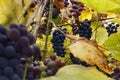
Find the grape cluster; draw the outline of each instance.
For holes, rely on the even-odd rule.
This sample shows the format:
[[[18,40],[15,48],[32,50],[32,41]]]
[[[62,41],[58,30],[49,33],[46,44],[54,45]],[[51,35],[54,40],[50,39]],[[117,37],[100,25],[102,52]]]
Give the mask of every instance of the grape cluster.
[[[22,76],[19,74],[23,74],[17,70],[19,70],[17,67],[17,66],[19,63],[19,57],[18,52],[17,54],[15,47],[13,42],[12,44],[12,42],[8,36],[10,36],[6,33],[12,33],[8,31],[7,30],[4,26],[0,25],[0,80],[21,80]],[[15,41],[16,40],[18,36],[17,35],[19,35],[19,33],[17,34],[13,34],[12,38],[11,36],[12,40],[14,35],[15,36],[17,37],[16,38],[14,37]],[[16,32],[14,29],[13,32]],[[22,69],[21,71],[23,71]]]
[[[53,38],[51,39],[51,43],[52,41],[54,51],[58,54],[56,55],[59,56],[64,57],[66,53],[65,50],[64,45],[65,35],[60,32],[59,30],[55,30],[53,33]],[[66,33],[66,29],[65,27],[62,31],[65,33]]]
[[[68,17],[71,18],[73,17],[75,21],[76,24],[79,24],[80,23],[79,18],[79,17],[81,14],[81,13],[84,9],[84,4],[81,3],[77,1],[73,0],[71,0],[72,6],[73,7],[69,10],[70,14],[68,14]]]
[[[79,27],[78,27],[80,23],[79,18],[79,17],[81,14],[81,13],[84,9],[84,4],[81,3],[75,0],[70,0],[70,1],[72,4],[72,8],[69,10],[70,14],[68,14],[68,16],[71,20],[71,18],[74,19],[74,22],[75,23],[71,24],[73,35],[75,35],[79,33],[78,31],[79,29]],[[67,3],[69,2],[64,1]]]
[[[120,69],[116,67],[117,68],[114,68],[113,78],[116,80],[120,80]]]
[[[18,25],[14,23],[12,24],[10,24],[10,28],[8,31],[5,27],[5,26],[0,25],[0,80],[21,80],[23,76],[24,68],[25,67],[20,65],[20,60],[22,57],[29,58],[32,56],[35,56],[36,59],[39,55],[41,59],[40,51],[39,47],[35,46],[37,45],[32,45],[35,43],[35,39],[33,35],[29,32],[27,30],[26,26],[22,24]]]
[[[65,65],[65,62],[61,61],[55,54],[51,54],[50,57],[51,58],[46,58],[43,63],[45,64],[41,65],[40,64],[41,77],[44,77],[51,76],[55,75],[58,70],[59,69]]]
[[[90,39],[92,34],[92,30],[90,26],[90,23],[88,23],[85,21],[84,21],[79,25],[79,29],[78,32],[81,38],[82,37],[87,37],[85,38]]]
[[[114,33],[117,33],[117,29],[119,26],[119,24],[118,23],[114,23],[108,22],[110,23],[104,24],[104,25],[108,33],[108,37],[109,36]]]
[[[73,56],[71,52],[70,54],[70,58],[73,64],[80,64],[86,67],[87,67],[91,66],[85,62],[81,61],[80,59]]]

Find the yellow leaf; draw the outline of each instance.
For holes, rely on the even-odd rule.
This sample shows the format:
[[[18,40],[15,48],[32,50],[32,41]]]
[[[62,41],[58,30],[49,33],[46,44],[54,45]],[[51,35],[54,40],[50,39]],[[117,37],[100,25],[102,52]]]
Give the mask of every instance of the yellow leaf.
[[[84,39],[77,41],[77,42],[72,44],[69,48],[71,52],[74,56],[78,58],[82,61],[84,61],[91,65],[96,65],[102,70],[110,74],[112,73],[112,71],[109,67],[107,63],[107,61],[106,57],[98,48],[97,44],[93,41],[85,39]]]
[[[21,0],[0,0],[0,24],[2,24],[6,25],[10,23],[15,21],[17,18],[22,9],[22,5]]]
[[[86,19],[91,20],[92,18],[92,12],[90,12],[84,11],[84,13],[83,11],[79,17],[80,21],[84,21]]]

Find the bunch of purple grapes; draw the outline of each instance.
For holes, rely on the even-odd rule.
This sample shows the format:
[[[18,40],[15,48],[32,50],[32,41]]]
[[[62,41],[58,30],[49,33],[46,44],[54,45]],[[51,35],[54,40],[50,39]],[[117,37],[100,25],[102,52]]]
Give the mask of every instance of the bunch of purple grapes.
[[[90,23],[89,23],[85,21],[83,21],[80,25],[79,23],[79,28],[78,32],[80,36],[80,37],[84,37],[88,39],[90,39],[92,34],[92,28],[90,27]]]
[[[114,23],[110,22],[106,24],[104,24],[104,25],[108,33],[108,37],[109,36],[114,33],[117,33],[117,29],[119,26],[119,24],[118,23]]]
[[[22,24],[18,25],[14,23],[10,25],[10,29],[8,30],[4,27],[6,26],[0,25],[0,80],[21,80],[23,76],[24,70],[24,66],[21,66],[20,63],[20,59],[22,58],[26,58],[26,59],[31,57],[34,56],[37,60],[38,56],[41,60],[40,48],[35,45],[34,46],[35,40],[35,39],[33,35],[29,32],[27,30],[26,26]]]
[[[79,33],[78,30],[79,27],[78,27],[80,23],[79,18],[79,17],[81,14],[81,13],[84,9],[84,4],[81,3],[75,0],[70,0],[70,1],[72,4],[72,8],[69,10],[70,14],[68,14],[69,19],[70,18],[73,18],[75,22],[76,23],[71,24],[73,35],[75,35]],[[68,6],[68,1],[66,1],[65,2]]]
[[[59,56],[64,57],[66,53],[65,50],[64,45],[65,35],[60,32],[59,30],[55,30],[53,33],[53,39],[52,37],[51,41],[53,45],[54,52],[58,53],[57,54],[57,56]],[[66,33],[66,29],[65,27],[62,31],[65,33]]]
[[[51,76],[55,75],[58,70],[65,65],[65,62],[64,61],[60,61],[62,60],[58,58],[55,54],[51,54],[50,57],[51,58],[47,58],[44,60],[44,64],[40,66],[41,73],[41,77],[44,77]]]

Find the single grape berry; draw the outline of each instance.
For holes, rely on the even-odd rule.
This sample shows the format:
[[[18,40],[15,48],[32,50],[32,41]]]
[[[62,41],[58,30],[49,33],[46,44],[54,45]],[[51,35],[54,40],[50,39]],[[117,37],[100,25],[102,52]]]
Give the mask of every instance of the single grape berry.
[[[20,33],[18,29],[13,28],[9,30],[7,34],[8,38],[11,40],[15,41],[19,39],[20,35]]]
[[[7,66],[7,68],[6,66],[3,70],[3,74],[9,77],[13,75],[14,73],[14,71],[12,67]]]
[[[16,56],[16,52],[14,47],[12,46],[6,46],[5,51],[5,56],[9,58],[15,57]]]
[[[51,54],[50,57],[50,59],[54,61],[56,59],[56,55],[55,54]]]
[[[3,57],[0,57],[0,68],[4,68],[4,67],[8,66],[8,59]]]
[[[22,35],[18,41],[18,45],[19,43],[20,47],[25,47],[29,45],[30,43],[29,39],[27,38],[29,37],[23,36]]]
[[[6,35],[7,33],[7,29],[4,27],[6,26],[0,25],[0,33]]]

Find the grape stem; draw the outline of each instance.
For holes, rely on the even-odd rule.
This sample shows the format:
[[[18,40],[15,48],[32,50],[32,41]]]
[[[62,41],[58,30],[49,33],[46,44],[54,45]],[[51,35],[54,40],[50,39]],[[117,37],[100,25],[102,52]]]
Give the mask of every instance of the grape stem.
[[[33,1],[34,0],[29,0],[28,2],[24,7],[21,13],[17,19],[16,22],[18,23],[21,18],[26,12]]]
[[[52,21],[50,21],[57,30],[58,30],[69,39],[76,42],[76,41],[81,40],[88,40],[86,38],[82,37],[78,37],[71,35],[65,34],[60,28],[59,30],[59,26],[58,28],[55,23]]]
[[[23,78],[22,80],[26,80],[27,70],[29,65],[28,62],[26,62],[24,71]]]
[[[47,49],[48,37],[50,29],[49,26],[50,26],[50,22],[52,19],[53,7],[53,0],[50,0],[50,8],[48,20],[47,24],[46,37],[44,49],[43,60],[45,59],[47,51]]]
[[[111,17],[111,18],[99,19],[100,22],[101,21],[113,19],[118,17]],[[71,24],[71,23],[68,23],[69,24],[64,24],[56,25],[59,27],[64,26],[71,25]],[[87,21],[85,22],[92,22],[99,21],[97,20],[89,20]],[[72,24],[75,24],[77,23],[72,23]]]

